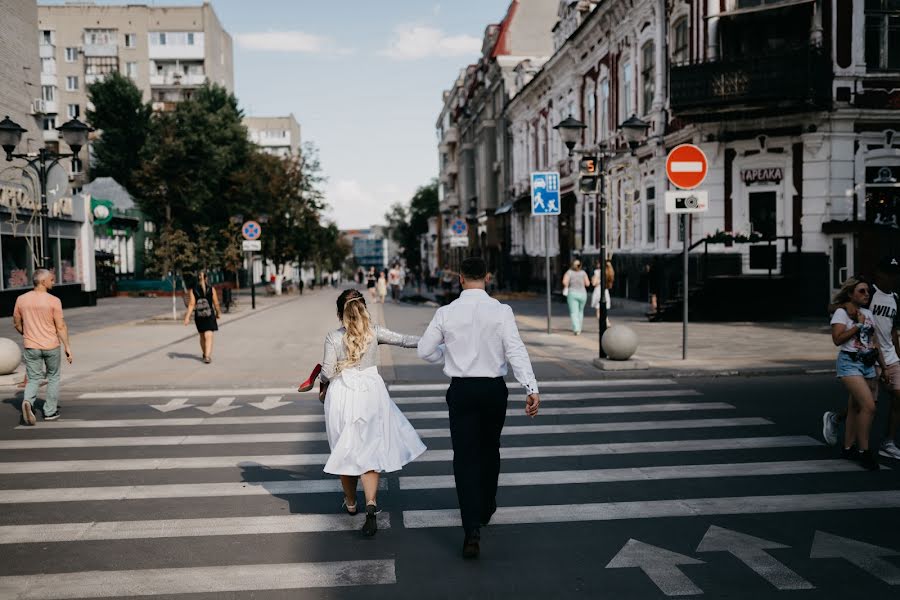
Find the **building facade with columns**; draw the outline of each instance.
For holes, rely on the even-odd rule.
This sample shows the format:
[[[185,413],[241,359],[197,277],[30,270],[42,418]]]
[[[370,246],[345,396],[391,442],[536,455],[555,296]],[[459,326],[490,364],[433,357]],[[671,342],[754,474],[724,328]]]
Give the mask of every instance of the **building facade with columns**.
[[[867,271],[878,256],[900,252],[900,141],[895,132],[900,115],[900,36],[895,35],[900,12],[895,2],[836,0],[657,0],[561,1],[558,6],[554,53],[536,74],[518,90],[503,112],[510,136],[510,257],[521,264],[519,286],[541,283],[544,246],[539,220],[530,217],[528,174],[536,170],[558,170],[562,177],[563,214],[554,223],[549,250],[555,255],[554,286],[567,262],[577,255],[592,263],[599,251],[598,199],[576,192],[577,155],[570,159],[553,127],[570,114],[586,124],[580,148],[605,147],[616,155],[603,161],[607,210],[606,244],[617,271],[615,294],[645,300],[651,291],[660,297],[660,318],[679,316],[682,297],[680,253],[686,236],[691,249],[691,306],[706,318],[775,318],[786,313],[821,315],[832,291],[848,276]],[[710,211],[682,220],[665,212],[665,192],[672,189],[664,173],[667,152],[681,143],[696,143],[708,157],[709,173],[701,188],[709,193]],[[618,126],[633,114],[651,125],[646,140],[633,152],[628,152]],[[778,297],[779,315],[768,313],[759,296]]]

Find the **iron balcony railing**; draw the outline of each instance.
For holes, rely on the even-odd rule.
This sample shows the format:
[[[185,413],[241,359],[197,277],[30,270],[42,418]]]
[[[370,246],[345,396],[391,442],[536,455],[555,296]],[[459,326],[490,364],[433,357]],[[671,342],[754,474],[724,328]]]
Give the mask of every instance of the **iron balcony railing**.
[[[828,108],[831,99],[832,66],[829,57],[816,47],[803,47],[776,54],[673,66],[670,73],[671,89],[671,107],[675,116],[713,118],[717,109],[723,112],[741,111]]]

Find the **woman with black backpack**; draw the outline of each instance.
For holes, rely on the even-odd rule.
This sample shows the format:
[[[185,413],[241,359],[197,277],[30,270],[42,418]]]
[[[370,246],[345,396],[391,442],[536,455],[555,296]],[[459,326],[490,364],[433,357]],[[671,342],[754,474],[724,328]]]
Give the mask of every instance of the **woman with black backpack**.
[[[213,332],[218,330],[217,321],[221,314],[218,297],[214,287],[209,285],[207,275],[203,270],[198,275],[197,283],[193,289],[189,290],[189,303],[183,325],[188,326],[192,313],[200,338],[200,344],[204,363],[209,364],[211,360],[211,356],[213,345]]]

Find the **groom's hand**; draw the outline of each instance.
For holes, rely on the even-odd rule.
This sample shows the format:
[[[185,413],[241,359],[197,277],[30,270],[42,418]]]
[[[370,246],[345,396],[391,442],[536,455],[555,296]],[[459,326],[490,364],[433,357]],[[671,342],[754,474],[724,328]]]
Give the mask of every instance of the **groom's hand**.
[[[527,396],[526,401],[525,411],[526,415],[533,418],[538,414],[538,412],[540,401],[539,394],[535,393]]]

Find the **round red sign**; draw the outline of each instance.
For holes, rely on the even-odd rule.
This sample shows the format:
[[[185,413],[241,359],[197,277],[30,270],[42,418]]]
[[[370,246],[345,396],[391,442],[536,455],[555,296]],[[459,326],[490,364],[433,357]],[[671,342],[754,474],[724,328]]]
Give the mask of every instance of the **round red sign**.
[[[681,189],[693,189],[700,185],[704,180],[707,174],[708,166],[706,156],[700,148],[691,144],[684,144],[676,147],[667,155],[666,170],[668,178],[672,184]]]

